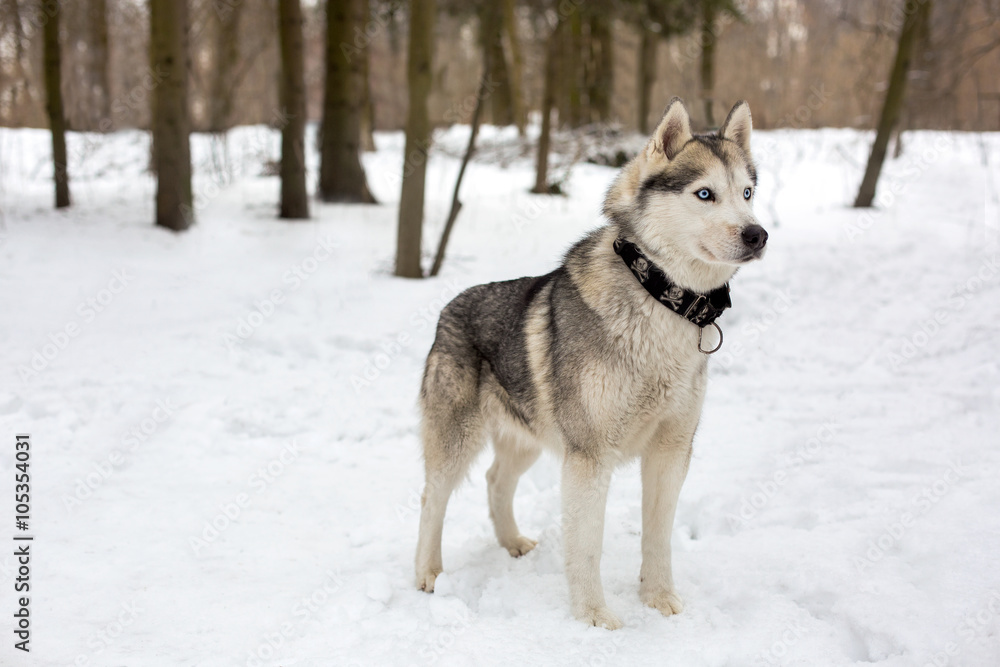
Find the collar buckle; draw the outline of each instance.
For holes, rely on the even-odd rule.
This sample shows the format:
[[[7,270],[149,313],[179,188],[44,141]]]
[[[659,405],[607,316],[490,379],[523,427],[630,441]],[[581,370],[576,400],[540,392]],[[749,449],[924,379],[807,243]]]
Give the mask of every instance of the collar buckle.
[[[689,316],[702,301],[706,301],[707,297],[703,294],[697,293],[695,298],[688,307],[683,313],[682,316],[689,319]]]

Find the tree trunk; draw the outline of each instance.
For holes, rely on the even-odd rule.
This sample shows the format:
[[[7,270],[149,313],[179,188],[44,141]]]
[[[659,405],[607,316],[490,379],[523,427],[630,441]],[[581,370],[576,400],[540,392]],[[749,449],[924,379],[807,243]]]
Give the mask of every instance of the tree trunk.
[[[563,75],[566,93],[566,104],[565,123],[572,127],[579,127],[583,122],[582,87],[581,83],[583,38],[580,11],[576,11],[569,17],[569,30],[565,33],[566,43],[560,61],[564,70]]]
[[[102,131],[106,131],[105,126],[110,130],[111,118],[111,102],[112,98],[110,68],[110,59],[107,14],[107,0],[91,0],[91,16],[93,37],[91,66],[94,70],[99,90],[94,104],[94,108],[99,117],[98,126]]]
[[[608,15],[601,13],[596,13],[590,17],[590,57],[592,65],[593,74],[588,95],[591,109],[591,121],[608,122],[611,117],[611,102],[614,78],[612,45],[613,41],[613,19]]]
[[[477,93],[476,104],[472,116],[469,142],[456,181],[450,211],[446,221],[435,257],[430,270],[430,276],[434,277],[438,275],[444,259],[447,246],[453,227],[462,206],[459,196],[461,184],[468,164],[475,150],[475,144],[478,131],[481,112],[487,92],[488,80],[491,64],[488,60],[484,64],[483,73]]]
[[[650,133],[649,118],[653,88],[656,78],[659,34],[644,26],[642,30],[638,69],[638,128],[640,133],[645,135]]]
[[[905,97],[907,75],[916,38],[920,31],[920,25],[925,13],[920,7],[907,14],[898,39],[897,50],[877,129],[876,136],[867,165],[864,177],[854,204],[858,208],[870,207],[874,199],[878,180],[886,155],[890,137],[898,122]],[[929,6],[931,0],[925,0]]]
[[[319,184],[319,196],[325,202],[345,202],[374,203],[360,159],[361,117],[363,110],[363,63],[367,55],[367,45],[354,43],[358,34],[363,34],[366,18],[367,0],[335,0],[327,3],[327,35],[325,51],[326,79],[321,136],[321,160]]]
[[[713,107],[716,40],[715,30],[716,14],[716,8],[714,2],[710,0],[702,0],[701,50],[700,77],[701,96],[703,101],[705,128],[714,128],[716,124],[714,120]]]
[[[551,194],[548,182],[548,159],[550,151],[550,141],[552,122],[552,114],[555,101],[557,82],[557,74],[560,66],[559,59],[562,36],[562,20],[560,19],[549,38],[547,44],[542,108],[541,131],[538,144],[536,163],[536,182],[531,192],[539,194]]]
[[[371,93],[371,86],[369,70],[370,60],[367,48],[362,57],[362,87],[363,91],[362,108],[360,123],[360,134],[361,150],[371,152],[376,150],[373,133],[374,133],[375,121],[374,106]],[[362,0],[366,6],[365,15],[368,15],[367,0]]]
[[[281,85],[281,103],[283,108],[282,151],[280,172],[281,186],[280,217],[290,219],[306,219],[310,216],[306,186],[306,174],[304,140],[306,117],[306,102],[305,98],[303,22],[300,0],[279,0],[279,32],[282,70]]]
[[[494,88],[490,100],[488,119],[495,125],[504,126],[516,123],[510,72],[508,67],[503,44],[503,9],[500,5],[506,0],[488,0],[481,6],[480,17],[480,35],[483,51],[483,62],[492,62],[491,77]]]
[[[508,78],[510,93],[511,108],[514,122],[518,129],[519,135],[524,136],[526,121],[526,114],[523,96],[523,62],[521,49],[517,34],[517,25],[515,11],[515,0],[503,0],[503,28],[507,37],[506,48],[508,66]]]
[[[216,20],[215,65],[212,72],[211,87],[211,98],[209,102],[209,131],[217,133],[226,132],[231,126],[236,71],[240,61],[239,25],[244,2],[216,2],[213,11]]]
[[[395,274],[402,277],[421,278],[421,241],[423,217],[426,163],[431,141],[431,126],[427,105],[432,83],[432,66],[434,39],[435,0],[411,0],[410,34],[407,67],[409,106],[407,121],[402,184],[398,220],[398,229]]]
[[[23,30],[21,11],[17,0],[9,0],[8,10],[11,14],[9,21],[11,28],[11,33],[14,44],[14,70],[13,83],[10,87],[11,108],[13,112],[14,124],[18,124],[20,114],[16,110],[26,107],[31,108],[33,96],[31,84],[33,79],[28,73],[24,65],[26,58],[25,47],[26,37]],[[22,90],[27,101],[22,102],[21,95]]]
[[[194,223],[192,196],[188,106],[188,74],[187,29],[188,13],[187,0],[150,0],[151,48],[151,70],[163,79],[153,90],[152,111],[153,164],[157,179],[156,208],[156,224],[175,231],[182,231]]]
[[[54,167],[55,195],[55,208],[62,208],[70,206],[67,164],[67,153],[65,140],[66,122],[63,105],[61,86],[60,17],[60,3],[53,3],[49,10],[50,14],[44,26],[44,66],[48,113],[52,137],[52,148]]]

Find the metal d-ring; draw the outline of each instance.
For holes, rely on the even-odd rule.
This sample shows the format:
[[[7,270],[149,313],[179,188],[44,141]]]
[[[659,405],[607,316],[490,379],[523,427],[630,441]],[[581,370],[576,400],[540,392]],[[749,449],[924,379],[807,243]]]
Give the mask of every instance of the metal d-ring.
[[[711,350],[706,350],[702,348],[702,342],[705,328],[703,326],[700,330],[700,336],[698,346],[699,351],[705,354],[712,354],[716,352],[721,348],[723,341],[723,334],[721,328],[714,322],[710,323],[717,329],[720,339],[717,346]]]

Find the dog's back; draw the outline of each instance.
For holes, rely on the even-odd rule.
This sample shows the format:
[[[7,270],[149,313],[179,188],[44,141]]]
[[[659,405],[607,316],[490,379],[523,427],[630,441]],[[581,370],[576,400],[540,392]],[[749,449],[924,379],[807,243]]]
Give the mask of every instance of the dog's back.
[[[478,402],[478,391],[493,378],[498,383],[506,395],[514,417],[528,423],[534,414],[535,390],[529,366],[525,326],[534,301],[565,272],[561,268],[543,276],[524,278],[475,286],[463,292],[447,305],[441,313],[435,341],[428,358],[421,393],[421,402],[426,418],[432,418],[439,402],[449,402],[459,395],[471,403]]]

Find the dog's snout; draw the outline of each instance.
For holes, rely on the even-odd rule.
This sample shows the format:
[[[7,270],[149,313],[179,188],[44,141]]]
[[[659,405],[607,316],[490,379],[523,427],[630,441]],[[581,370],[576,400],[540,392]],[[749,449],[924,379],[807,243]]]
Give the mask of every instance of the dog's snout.
[[[757,250],[764,247],[768,239],[768,235],[765,229],[759,225],[754,224],[748,226],[741,232],[741,236],[745,244],[752,250]]]

